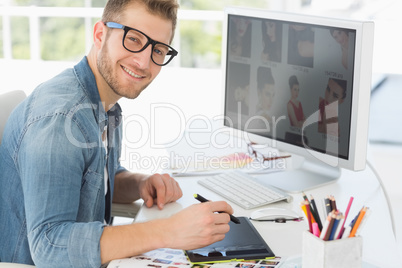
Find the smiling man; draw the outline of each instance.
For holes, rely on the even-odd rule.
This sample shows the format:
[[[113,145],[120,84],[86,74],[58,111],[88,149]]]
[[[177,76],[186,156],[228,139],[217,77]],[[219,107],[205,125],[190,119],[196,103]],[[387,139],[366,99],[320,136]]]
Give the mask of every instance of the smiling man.
[[[121,110],[117,102],[122,97],[134,99],[148,86],[159,73],[162,67],[170,62],[177,53],[170,45],[175,30],[178,5],[175,0],[109,0],[105,8],[102,21],[96,23],[94,29],[94,43],[90,53],[73,68],[38,86],[30,96],[14,110],[5,128],[0,150],[0,262],[10,262],[34,264],[38,267],[99,267],[113,259],[132,256],[158,248],[194,249],[222,240],[229,229],[229,214],[234,210],[224,201],[196,204],[166,219],[120,226],[109,226],[111,202],[129,203],[141,197],[149,208],[156,204],[161,210],[166,203],[177,201],[183,194],[177,182],[167,174],[148,175],[130,172],[119,165],[122,135]]]

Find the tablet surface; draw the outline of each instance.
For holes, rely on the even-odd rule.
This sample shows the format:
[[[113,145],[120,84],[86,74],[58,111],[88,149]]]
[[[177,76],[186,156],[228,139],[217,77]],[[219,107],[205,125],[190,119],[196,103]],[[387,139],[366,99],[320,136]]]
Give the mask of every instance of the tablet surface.
[[[232,222],[229,222],[230,230],[222,241],[217,242],[205,247],[198,249],[185,251],[186,254],[189,260],[194,263],[208,263],[215,262],[234,261],[251,260],[273,258],[275,255],[257,231],[247,217],[238,217],[240,224],[236,224]]]

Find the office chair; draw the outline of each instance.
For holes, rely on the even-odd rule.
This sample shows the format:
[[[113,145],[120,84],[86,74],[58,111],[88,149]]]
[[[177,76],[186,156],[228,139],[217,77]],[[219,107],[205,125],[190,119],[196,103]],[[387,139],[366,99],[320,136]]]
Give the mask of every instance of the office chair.
[[[13,91],[6,93],[0,95],[0,144],[1,142],[5,125],[10,114],[15,107],[26,98],[26,94],[22,91],[18,90],[19,91]]]

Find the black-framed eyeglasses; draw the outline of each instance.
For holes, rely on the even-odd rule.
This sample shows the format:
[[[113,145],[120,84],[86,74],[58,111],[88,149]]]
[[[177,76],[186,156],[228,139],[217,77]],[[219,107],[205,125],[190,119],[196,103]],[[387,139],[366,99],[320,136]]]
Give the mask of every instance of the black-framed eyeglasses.
[[[152,39],[144,33],[136,29],[114,22],[106,22],[105,25],[110,28],[123,29],[124,31],[122,42],[123,47],[127,50],[133,53],[137,53],[141,52],[146,49],[150,45],[152,45],[152,49],[151,58],[153,62],[157,65],[162,66],[166,65],[179,53],[175,49],[168,45],[158,41]]]
[[[247,143],[247,146],[249,155],[253,157],[258,161],[264,164],[266,162],[290,157],[292,155],[282,155],[284,156],[279,155],[266,157],[260,152],[256,150],[253,146],[255,146],[259,145],[253,142],[249,142],[251,143]]]

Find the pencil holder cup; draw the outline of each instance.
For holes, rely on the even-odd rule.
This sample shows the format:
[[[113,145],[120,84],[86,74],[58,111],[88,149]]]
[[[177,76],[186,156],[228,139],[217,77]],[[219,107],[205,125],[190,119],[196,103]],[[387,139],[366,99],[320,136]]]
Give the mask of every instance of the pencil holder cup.
[[[307,231],[303,232],[302,257],[302,267],[314,268],[318,267],[333,268],[331,267],[353,268],[362,267],[362,237],[356,237],[327,241],[322,240],[311,233]]]

